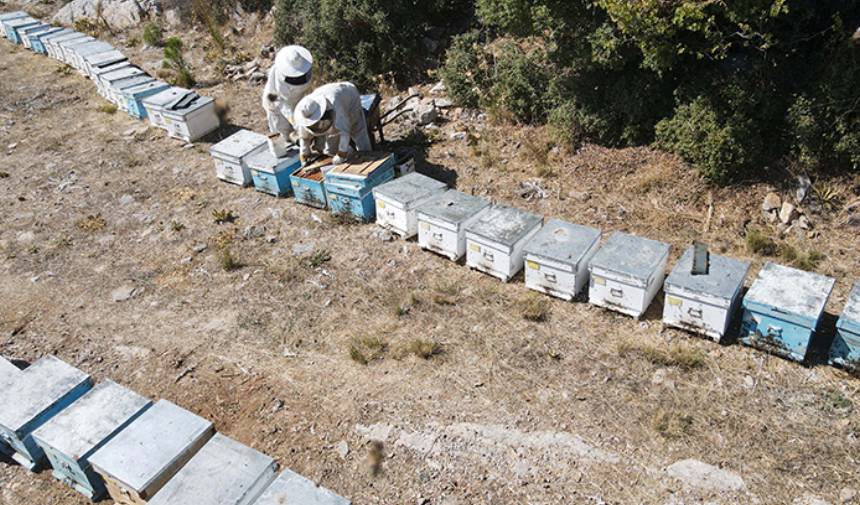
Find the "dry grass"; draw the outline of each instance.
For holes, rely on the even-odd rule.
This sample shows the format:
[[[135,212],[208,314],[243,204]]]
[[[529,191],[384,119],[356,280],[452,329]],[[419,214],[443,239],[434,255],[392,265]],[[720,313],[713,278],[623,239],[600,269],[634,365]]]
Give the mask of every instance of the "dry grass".
[[[432,289],[431,298],[436,305],[449,306],[453,306],[458,304],[461,291],[460,286],[454,282],[444,280],[437,283]]]
[[[521,315],[525,320],[535,322],[542,322],[548,320],[550,304],[546,297],[535,294],[530,294],[521,300],[519,305]]]
[[[655,412],[651,422],[652,428],[663,437],[667,439],[677,439],[682,438],[691,434],[693,430],[694,419],[690,415],[674,410],[665,410],[661,408]]]
[[[81,230],[90,233],[94,233],[103,230],[107,224],[105,220],[101,217],[101,213],[96,215],[90,215],[77,221],[76,223],[76,227]]]
[[[428,360],[433,357],[442,353],[443,349],[442,345],[434,341],[417,338],[409,342],[406,347],[407,352],[425,360]]]
[[[700,367],[705,364],[706,356],[704,352],[700,350],[681,343],[676,343],[669,346],[658,346],[644,341],[627,339],[618,343],[616,348],[618,355],[624,358],[637,357],[648,361],[655,365],[676,367],[684,369],[692,369]]]
[[[747,249],[752,253],[764,256],[772,256],[777,253],[778,248],[774,240],[763,232],[757,229],[752,228],[747,231],[745,239]]]
[[[118,110],[117,105],[110,103],[105,103],[97,106],[97,111],[102,113],[109,114],[115,114]]]
[[[233,223],[238,220],[238,216],[230,210],[226,209],[214,209],[212,212],[212,216],[215,223],[218,224]]]
[[[382,359],[388,347],[387,343],[379,337],[373,336],[365,336],[352,339],[349,346],[348,352],[351,359],[356,362],[363,365],[367,365],[371,362],[377,360]]]
[[[219,256],[219,262],[223,270],[227,272],[232,272],[241,269],[244,265],[232,252],[230,249],[225,247],[220,251]]]
[[[802,251],[789,244],[782,244],[779,248],[779,254],[783,261],[797,268],[808,271],[814,271],[818,268],[820,264],[825,258],[824,254],[816,250]]]

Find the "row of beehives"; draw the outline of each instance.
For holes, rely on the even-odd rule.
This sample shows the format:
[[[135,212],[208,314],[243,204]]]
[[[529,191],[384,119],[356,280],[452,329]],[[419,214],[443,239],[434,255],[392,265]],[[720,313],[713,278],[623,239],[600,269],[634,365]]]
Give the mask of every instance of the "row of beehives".
[[[95,83],[99,94],[135,118],[144,119],[148,117],[152,125],[166,130],[170,136],[188,142],[192,142],[217,129],[220,124],[213,99],[184,88],[174,87],[149,75],[145,71],[129,62],[123,53],[110,44],[83,33],[67,28],[54,26],[40,21],[21,11],[0,14],[0,33],[12,42],[26,47],[37,53],[47,55],[72,67]]]
[[[166,400],[154,402],[110,380],[94,385],[89,375],[53,356],[47,356],[22,370],[0,356],[0,450],[31,471],[36,471],[49,463],[54,477],[96,502],[107,494],[119,505],[349,505],[349,501],[287,469],[277,476],[277,463],[270,457],[216,432],[212,423]]]

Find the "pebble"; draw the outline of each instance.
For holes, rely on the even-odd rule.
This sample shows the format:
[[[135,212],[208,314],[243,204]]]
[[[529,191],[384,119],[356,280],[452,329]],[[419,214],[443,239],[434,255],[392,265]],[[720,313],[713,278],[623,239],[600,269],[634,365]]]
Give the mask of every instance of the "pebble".
[[[843,504],[855,503],[858,493],[856,489],[850,488],[843,488],[839,494],[839,501]]]
[[[343,459],[345,459],[349,453],[349,448],[348,443],[344,440],[342,440],[336,444],[336,450],[339,456]]]
[[[122,205],[127,205],[132,203],[135,201],[133,196],[128,194],[124,194],[126,195],[122,195],[119,199],[119,203]]]
[[[667,474],[691,487],[716,491],[739,491],[745,489],[746,485],[743,479],[738,474],[703,462],[695,459],[686,459],[674,463],[665,470]]]
[[[207,250],[208,246],[205,244],[198,244],[193,247],[194,252],[199,253],[201,253]]]
[[[111,292],[111,297],[114,302],[121,302],[126,301],[130,299],[136,294],[137,290],[135,287],[126,285],[116,289]]]

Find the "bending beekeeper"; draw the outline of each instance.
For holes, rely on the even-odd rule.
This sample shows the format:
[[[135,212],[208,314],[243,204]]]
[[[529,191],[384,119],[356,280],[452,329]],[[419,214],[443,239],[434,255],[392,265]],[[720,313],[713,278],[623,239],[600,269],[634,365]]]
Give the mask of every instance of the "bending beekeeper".
[[[345,163],[353,150],[351,142],[357,151],[371,151],[371,143],[359,91],[353,84],[346,82],[324,84],[305,97],[298,103],[294,116],[294,121],[298,131],[302,164],[308,162],[312,153],[321,149],[324,155],[334,156],[334,164]]]
[[[295,108],[299,101],[309,92],[312,75],[312,56],[306,48],[296,45],[290,45],[279,50],[276,56],[274,66],[268,71],[268,79],[263,92],[262,104],[267,116],[268,125],[271,133],[279,133],[283,142],[288,144],[295,141],[295,129],[292,120]]]

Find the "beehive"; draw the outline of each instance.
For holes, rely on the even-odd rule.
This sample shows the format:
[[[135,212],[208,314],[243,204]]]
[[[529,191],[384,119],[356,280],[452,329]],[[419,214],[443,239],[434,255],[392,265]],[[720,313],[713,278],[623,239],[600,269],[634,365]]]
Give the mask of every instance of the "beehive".
[[[293,194],[293,188],[291,182],[291,176],[301,165],[298,150],[294,148],[288,151],[286,156],[276,159],[269,149],[267,143],[248,156],[245,161],[248,166],[255,190],[280,197],[285,197]]]
[[[4,24],[7,37],[10,41],[21,46],[22,42],[20,31],[27,28],[42,24],[37,20],[30,17],[25,17],[23,18],[18,18],[7,21],[2,24]]]
[[[112,100],[121,110],[129,112],[129,98],[126,91],[135,88],[148,84],[158,82],[154,78],[147,74],[142,74],[127,78],[114,83],[111,89]]]
[[[447,190],[446,184],[421,174],[411,173],[404,176],[376,187],[372,190],[376,204],[376,220],[378,225],[391,230],[405,238],[411,238],[417,234],[417,208],[428,201],[434,196]]]
[[[87,35],[73,30],[57,37],[51,37],[47,39],[45,45],[49,56],[57,60],[61,60],[61,54],[58,48],[58,44],[70,40],[79,39],[87,37]]]
[[[60,27],[52,27],[42,31],[38,31],[30,34],[28,36],[30,47],[34,52],[41,54],[47,54],[47,53],[44,47],[43,40],[47,37],[65,32],[70,30]]]
[[[100,75],[97,85],[101,86],[103,96],[118,106],[120,106],[121,102],[119,93],[123,85],[128,85],[130,79],[138,79],[142,77],[149,80],[153,80],[146,72],[136,66],[130,65]]]
[[[523,250],[527,242],[540,231],[543,221],[542,217],[522,210],[500,205],[493,205],[475,221],[466,227],[466,265],[507,282],[523,268]]]
[[[68,64],[75,69],[79,69],[79,52],[88,45],[95,44],[106,44],[94,38],[91,40],[85,38],[78,41],[70,42],[63,47],[65,57]]]
[[[276,477],[277,464],[272,458],[221,434],[216,434],[150,501],[150,505],[251,505]]]
[[[32,437],[33,432],[63,410],[89,390],[92,385],[90,376],[53,356],[48,356],[37,361],[21,373],[17,380],[4,389],[4,395],[0,400],[0,438],[15,451],[13,458],[23,466],[32,470],[38,469],[44,461],[45,454]]]
[[[88,57],[99,54],[116,51],[116,48],[110,44],[106,42],[96,40],[73,47],[73,62],[72,66],[76,68],[82,75],[87,75],[86,60]]]
[[[167,130],[168,126],[163,113],[166,106],[188,93],[188,89],[177,87],[173,87],[141,100],[145,108],[151,125],[157,127]]]
[[[525,272],[525,283],[527,287],[566,300],[571,300],[585,287],[588,280],[588,263],[599,247],[600,230],[555,219],[551,219],[524,247]]]
[[[118,505],[142,505],[148,503],[159,491],[200,449],[214,435],[214,428],[211,422],[165,400],[160,400],[97,451],[88,461],[104,480],[109,494]]]
[[[318,486],[312,481],[290,470],[286,469],[282,472],[253,505],[351,505],[350,501],[323,487]]]
[[[145,119],[147,114],[142,102],[145,98],[156,94],[172,87],[163,81],[156,80],[152,80],[135,86],[125,88],[122,90],[123,102],[128,113],[132,116],[139,119]]]
[[[216,177],[224,181],[242,186],[247,186],[253,183],[252,173],[247,161],[250,156],[263,150],[267,149],[267,139],[264,135],[248,130],[243,129],[212,146],[209,150],[215,165]],[[285,183],[289,184],[289,174]]]
[[[92,69],[91,78],[96,87],[97,93],[106,99],[108,99],[107,91],[102,81],[102,76],[114,73],[118,71],[135,67],[128,60],[114,63],[97,68]]]
[[[6,34],[6,23],[17,19],[30,17],[27,13],[23,11],[15,11],[11,12],[0,14],[0,33],[4,38],[8,38]]]
[[[590,281],[589,288],[589,303],[639,318],[643,315],[662,285],[664,281],[670,246],[660,242],[615,231],[592,259],[589,266]]]
[[[328,199],[329,206],[333,214],[348,215],[364,222],[375,220],[376,208],[373,195],[374,188],[394,178],[394,156],[388,153],[378,152],[358,152],[353,155],[349,162],[335,166],[329,171],[324,173],[325,189]]]
[[[334,165],[331,157],[322,157],[294,171],[290,176],[291,185],[297,202],[313,207],[323,209],[327,208],[328,204],[328,197],[325,189],[324,172],[330,170]]]
[[[417,209],[418,231],[418,242],[422,248],[435,252],[456,261],[463,257],[466,252],[466,227],[478,220],[481,216],[490,206],[490,202],[485,199],[473,196],[454,190],[449,190],[432,198]]]
[[[830,363],[860,372],[860,282],[856,282],[850,293],[844,309],[837,323],[837,332],[830,351]]]
[[[162,112],[169,137],[180,139],[186,142],[193,142],[217,129],[220,125],[220,120],[216,112],[213,98],[199,95],[195,92],[189,91],[164,107]]]
[[[36,34],[55,28],[52,25],[43,23],[39,23],[39,24],[19,30],[19,35],[21,39],[22,44],[25,48],[32,49],[32,41],[31,37]]]
[[[116,50],[91,55],[84,57],[85,65],[85,72],[88,77],[95,81],[98,79],[99,74],[103,72],[106,67],[114,69],[132,65],[127,61],[127,57],[120,51]]]
[[[5,393],[18,378],[21,374],[21,370],[5,358],[0,355],[0,395],[5,395]],[[0,437],[0,454],[12,455],[12,450],[10,446],[6,444],[4,440]]]
[[[686,250],[665,281],[664,286],[665,296],[663,318],[664,324],[708,336],[718,342],[724,337],[738,306],[745,278],[750,268],[749,262],[741,261],[719,255],[709,254],[707,274],[693,274],[694,248],[690,247]]]
[[[39,446],[44,450],[53,469],[54,477],[72,487],[82,494],[95,501],[103,497],[106,492],[103,480],[92,468],[88,459],[101,447],[143,413],[152,404],[149,400],[109,380],[97,385],[87,393],[34,432],[34,437]]]
[[[741,336],[742,343],[797,361],[804,361],[810,340],[818,328],[824,308],[835,283],[833,279],[816,273],[808,272],[768,262],[761,270],[743,300],[743,322]]]
[[[60,61],[74,67],[74,48],[82,44],[92,42],[96,40],[94,37],[88,36],[78,38],[74,38],[69,40],[65,40],[57,44],[58,53]]]

